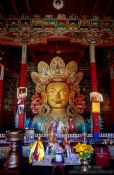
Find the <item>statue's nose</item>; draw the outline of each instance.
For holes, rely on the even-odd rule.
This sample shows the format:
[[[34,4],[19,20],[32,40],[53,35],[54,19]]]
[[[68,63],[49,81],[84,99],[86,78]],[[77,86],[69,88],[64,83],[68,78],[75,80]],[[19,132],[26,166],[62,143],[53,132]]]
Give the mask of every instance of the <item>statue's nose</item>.
[[[60,99],[60,94],[61,93],[57,92],[56,97],[58,99]]]

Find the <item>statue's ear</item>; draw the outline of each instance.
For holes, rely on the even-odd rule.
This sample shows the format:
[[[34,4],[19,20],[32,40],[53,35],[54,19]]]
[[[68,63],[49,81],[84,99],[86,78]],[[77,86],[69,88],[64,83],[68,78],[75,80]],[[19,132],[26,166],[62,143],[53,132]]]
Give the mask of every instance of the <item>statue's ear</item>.
[[[69,96],[69,103],[70,105],[74,104],[74,102],[75,92],[71,90]]]
[[[41,94],[42,100],[43,100],[43,104],[47,104],[47,96],[46,92],[43,91]]]

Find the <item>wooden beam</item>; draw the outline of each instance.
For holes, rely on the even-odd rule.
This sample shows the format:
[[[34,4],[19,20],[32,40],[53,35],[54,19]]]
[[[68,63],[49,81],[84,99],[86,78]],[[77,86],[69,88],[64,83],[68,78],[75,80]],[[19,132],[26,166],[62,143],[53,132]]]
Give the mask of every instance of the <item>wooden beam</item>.
[[[85,3],[85,0],[83,0],[81,6],[81,8],[79,16],[80,18],[83,14],[83,11]]]
[[[28,0],[25,0],[26,6],[30,16],[32,17],[32,12],[30,7],[29,2]]]
[[[15,12],[17,17],[19,17],[20,16],[18,11],[14,0],[10,0],[12,6]]]
[[[43,10],[42,1],[44,0],[39,0],[39,12],[41,17],[43,17]],[[44,1],[44,3],[45,3],[45,2]]]
[[[66,8],[67,6],[66,11],[67,17],[71,16],[69,15],[71,7],[71,3],[72,4],[70,0],[65,1],[67,2]]]
[[[0,4],[0,12],[1,18],[3,16],[4,17],[8,16],[6,15],[4,10],[2,6]]]
[[[108,13],[112,4],[113,0],[109,0],[111,1],[108,1],[108,7],[107,5],[106,9],[102,15],[102,18],[104,18]]]
[[[96,0],[94,7],[93,5],[93,10],[91,10],[92,12],[90,16],[90,18],[92,18],[98,6],[99,2],[99,0]]]

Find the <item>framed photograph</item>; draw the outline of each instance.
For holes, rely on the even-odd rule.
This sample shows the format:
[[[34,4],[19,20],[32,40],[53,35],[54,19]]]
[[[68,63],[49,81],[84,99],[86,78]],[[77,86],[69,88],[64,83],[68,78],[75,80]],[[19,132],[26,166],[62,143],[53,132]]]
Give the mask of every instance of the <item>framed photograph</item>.
[[[18,87],[17,90],[17,99],[22,99],[26,98],[27,94],[27,88],[25,87]]]
[[[103,102],[103,97],[101,93],[97,92],[91,92],[90,95],[90,101],[95,102]]]

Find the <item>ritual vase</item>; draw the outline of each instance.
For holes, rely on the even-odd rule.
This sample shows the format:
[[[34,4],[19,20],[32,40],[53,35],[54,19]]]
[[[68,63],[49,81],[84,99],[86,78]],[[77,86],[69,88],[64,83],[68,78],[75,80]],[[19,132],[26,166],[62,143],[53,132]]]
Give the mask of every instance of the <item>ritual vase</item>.
[[[81,171],[84,171],[85,172],[89,170],[89,166],[88,159],[86,158],[82,158],[81,161]]]
[[[19,130],[17,131],[8,131],[8,133],[6,133],[6,138],[10,143],[10,148],[11,148],[8,154],[4,165],[5,165],[6,168],[15,168],[19,166],[21,161],[21,158],[20,153],[18,148],[19,146],[18,142],[23,139],[23,132]]]

